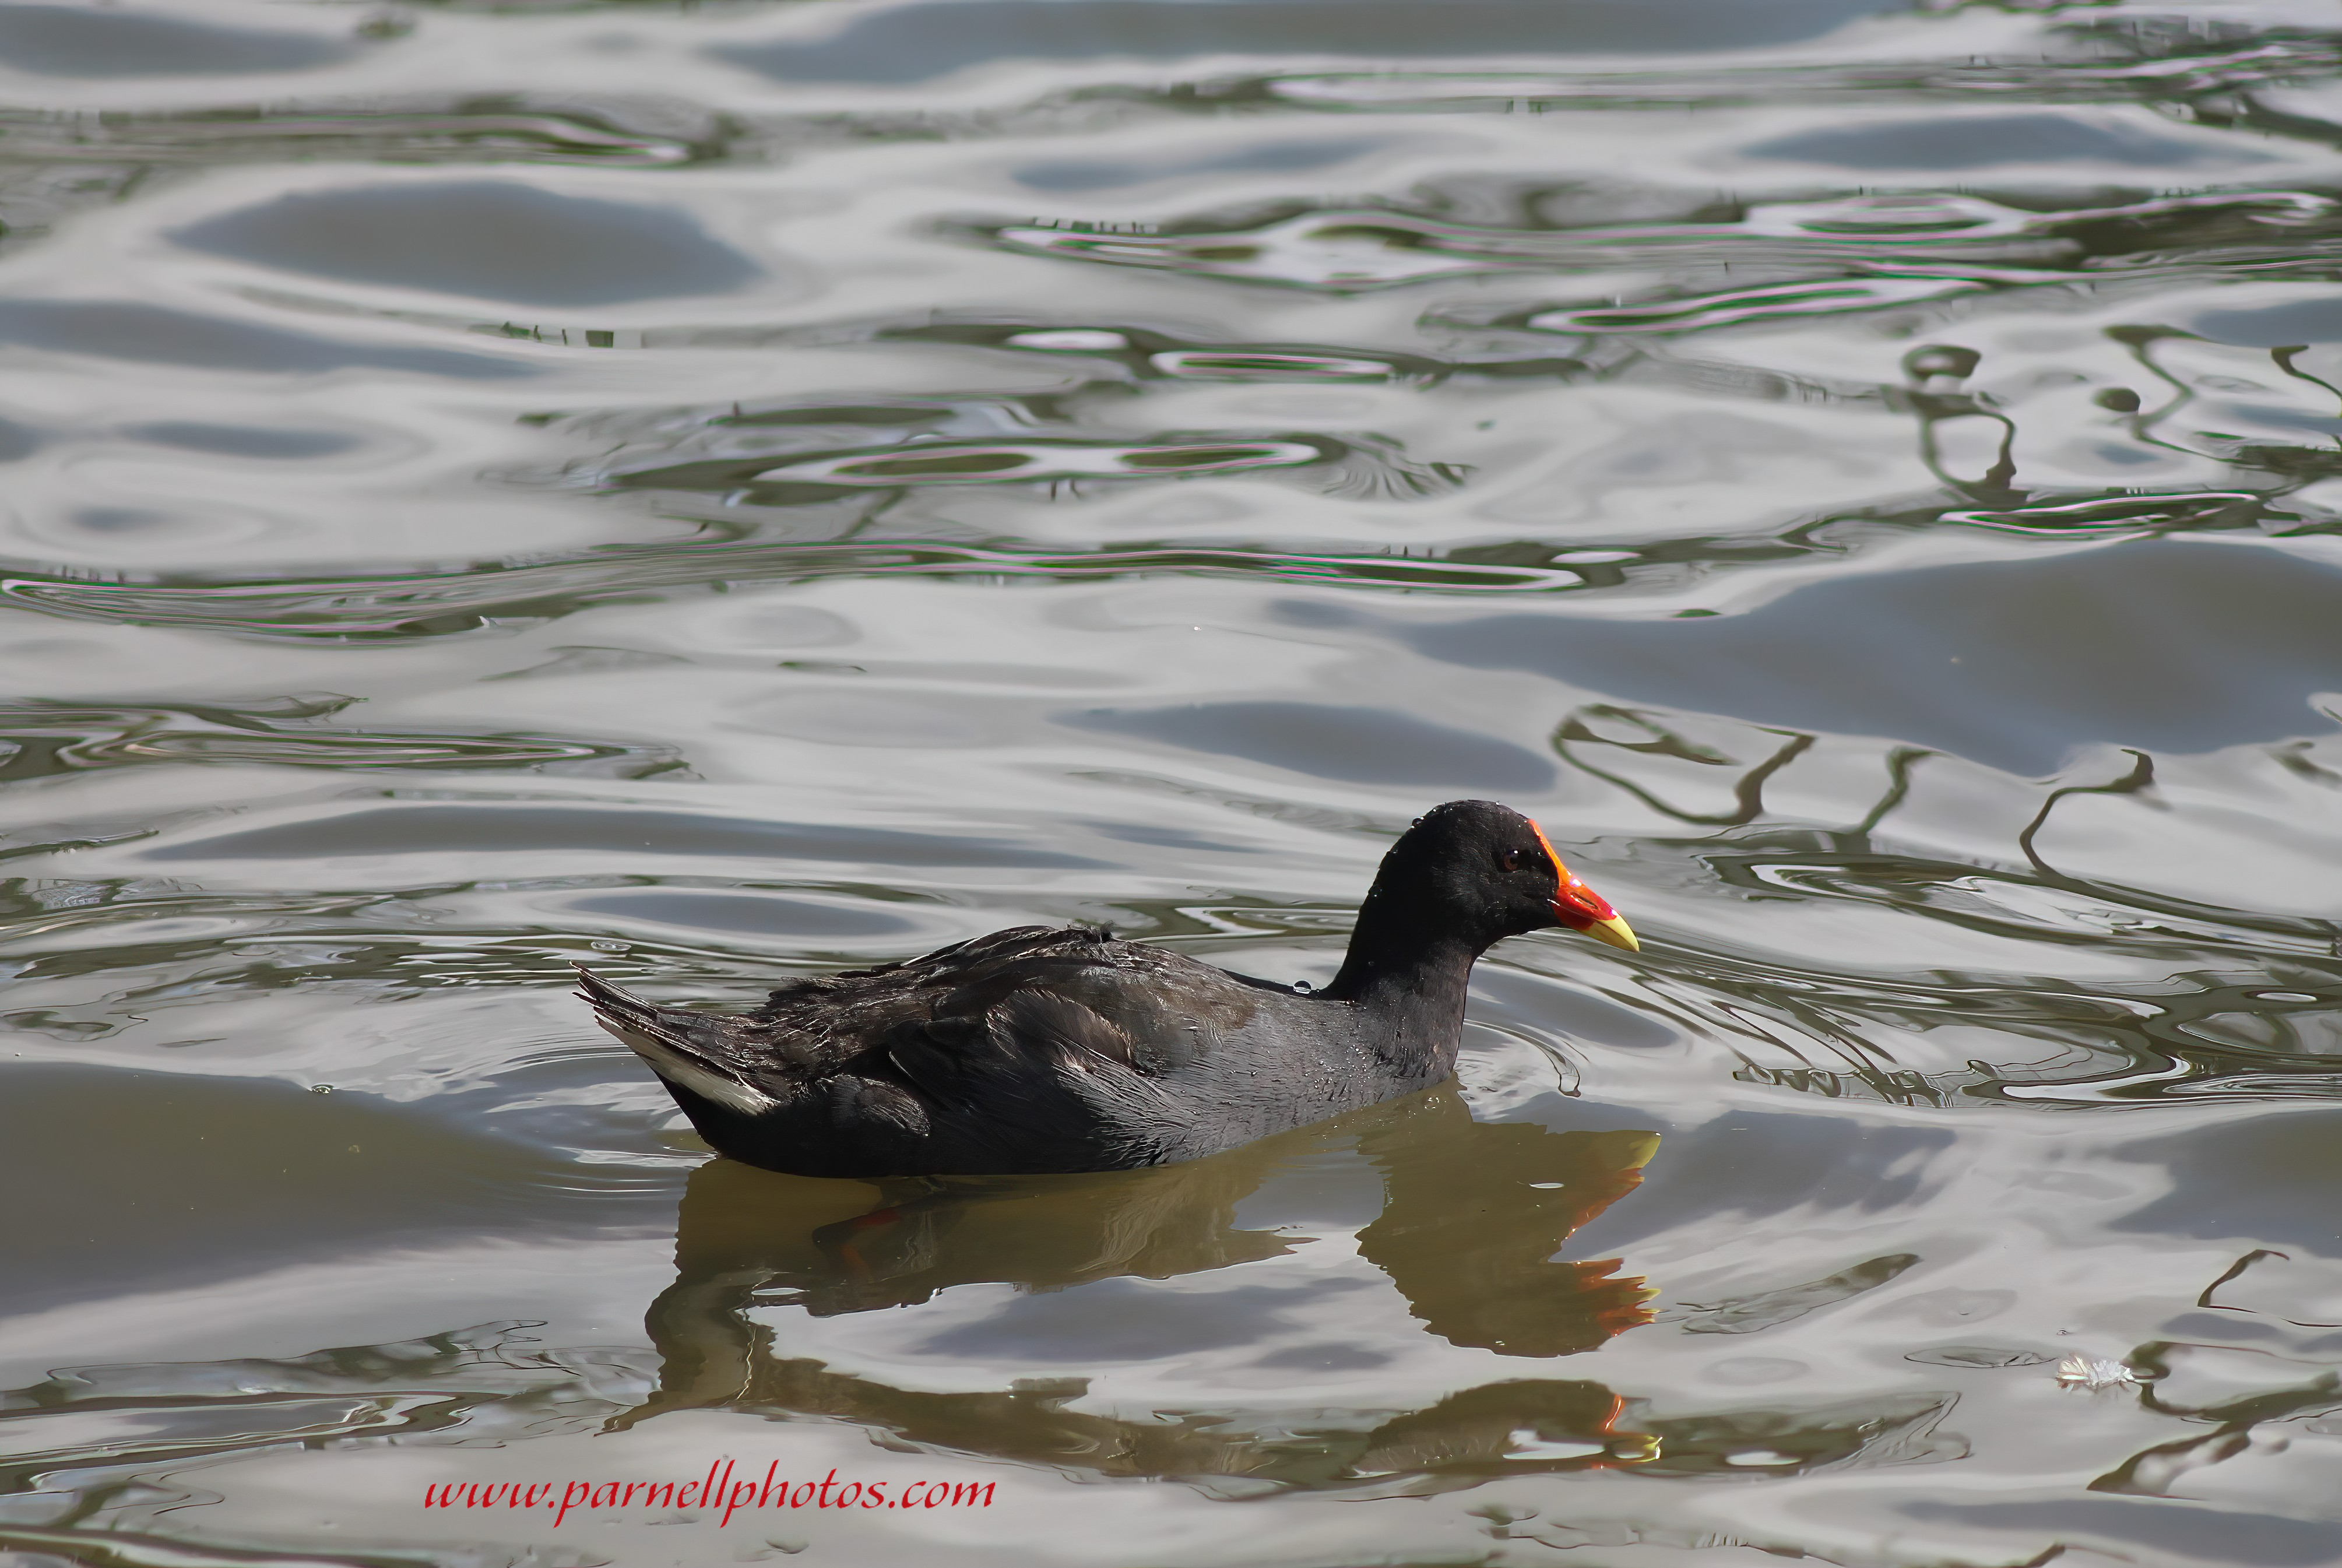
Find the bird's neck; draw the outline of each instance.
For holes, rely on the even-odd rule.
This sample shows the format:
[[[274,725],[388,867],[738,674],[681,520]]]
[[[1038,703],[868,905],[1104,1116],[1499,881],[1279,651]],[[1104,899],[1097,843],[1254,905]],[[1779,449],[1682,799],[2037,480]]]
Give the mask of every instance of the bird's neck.
[[[1322,995],[1349,1003],[1371,1018],[1367,1033],[1396,1073],[1433,1082],[1451,1071],[1460,1044],[1470,969],[1487,943],[1426,917],[1421,905],[1387,896],[1379,886],[1362,908],[1342,969]]]

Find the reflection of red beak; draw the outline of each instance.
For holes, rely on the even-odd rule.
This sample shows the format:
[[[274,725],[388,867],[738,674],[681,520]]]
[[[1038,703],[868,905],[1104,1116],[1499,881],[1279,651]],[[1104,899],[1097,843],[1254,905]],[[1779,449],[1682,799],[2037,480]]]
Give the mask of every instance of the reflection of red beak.
[[[1557,923],[1609,944],[1631,952],[1639,951],[1639,944],[1631,928],[1608,904],[1564,864],[1539,826],[1530,824],[1554,865],[1559,886],[1551,907]]]

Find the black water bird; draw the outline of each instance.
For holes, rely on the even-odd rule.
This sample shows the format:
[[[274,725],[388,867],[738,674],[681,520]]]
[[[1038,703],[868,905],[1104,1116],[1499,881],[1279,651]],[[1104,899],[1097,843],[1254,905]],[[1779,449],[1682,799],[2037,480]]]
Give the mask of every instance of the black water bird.
[[[604,1027],[643,1056],[710,1146],[744,1163],[794,1174],[841,1177],[1051,1173],[1128,1169],[1191,1160],[1438,1083],[1452,1072],[1460,1044],[1469,969],[1481,953],[1503,938],[1558,924],[1632,951],[1638,945],[1626,921],[1565,866],[1536,823],[1495,803],[1466,800],[1433,809],[1392,845],[1361,908],[1344,964],[1333,983],[1316,993],[1247,977],[1090,927],[1014,927],[898,964],[796,981],[746,1014],[712,1014],[651,1004],[581,969],[582,992]]]

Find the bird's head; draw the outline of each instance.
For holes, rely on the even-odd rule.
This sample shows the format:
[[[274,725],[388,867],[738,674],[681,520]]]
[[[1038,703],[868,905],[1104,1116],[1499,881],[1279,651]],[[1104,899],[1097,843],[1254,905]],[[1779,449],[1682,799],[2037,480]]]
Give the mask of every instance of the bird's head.
[[[1639,951],[1637,938],[1614,908],[1566,865],[1536,822],[1507,807],[1486,801],[1457,801],[1440,805],[1418,820],[1393,848],[1387,864],[1391,869],[1405,868],[1415,896],[1434,899],[1454,920],[1467,921],[1492,940],[1558,925],[1627,951]]]

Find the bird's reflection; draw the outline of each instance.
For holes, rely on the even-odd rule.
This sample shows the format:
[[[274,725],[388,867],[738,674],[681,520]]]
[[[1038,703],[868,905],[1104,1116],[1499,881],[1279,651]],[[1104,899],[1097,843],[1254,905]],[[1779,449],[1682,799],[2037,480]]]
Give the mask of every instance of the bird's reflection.
[[[663,1358],[659,1385],[648,1402],[611,1423],[624,1427],[672,1410],[724,1407],[837,1417],[887,1427],[910,1442],[1127,1474],[1246,1474],[1298,1484],[1421,1471],[1427,1454],[1452,1465],[1563,1468],[1639,1459],[1642,1439],[1612,1432],[1621,1402],[1590,1382],[1505,1381],[1338,1436],[1250,1433],[1226,1420],[1136,1423],[1066,1410],[1082,1380],[1026,1382],[1005,1393],[938,1394],[896,1389],[776,1353],[774,1331],[747,1315],[752,1308],[790,1304],[819,1316],[918,1303],[955,1285],[993,1281],[1047,1292],[1119,1276],[1164,1279],[1285,1253],[1300,1237],[1238,1225],[1236,1206],[1280,1172],[1331,1151],[1354,1148],[1382,1178],[1383,1211],[1356,1235],[1360,1253],[1388,1276],[1427,1330],[1454,1343],[1540,1358],[1586,1350],[1649,1318],[1644,1281],[1616,1274],[1617,1263],[1553,1261],[1566,1236],[1636,1186],[1658,1139],[1648,1132],[1554,1132],[1536,1124],[1476,1124],[1454,1090],[1445,1087],[1185,1165],[1083,1175],[927,1180],[874,1184],[782,1176],[717,1160],[693,1173],[681,1206],[676,1281],[650,1307],[646,1326]]]
[[[1637,1131],[1556,1133],[1533,1124],[1480,1124],[1451,1092],[1438,1091],[1382,1117],[1357,1134],[1357,1145],[1384,1177],[1385,1208],[1357,1237],[1361,1253],[1386,1273],[1429,1330],[1453,1343],[1524,1356],[1553,1356],[1592,1349],[1615,1334],[1650,1320],[1645,1303],[1653,1293],[1639,1277],[1616,1275],[1620,1261],[1567,1262],[1554,1259],[1566,1237],[1640,1183],[1642,1168],[1657,1150],[1657,1134]]]

